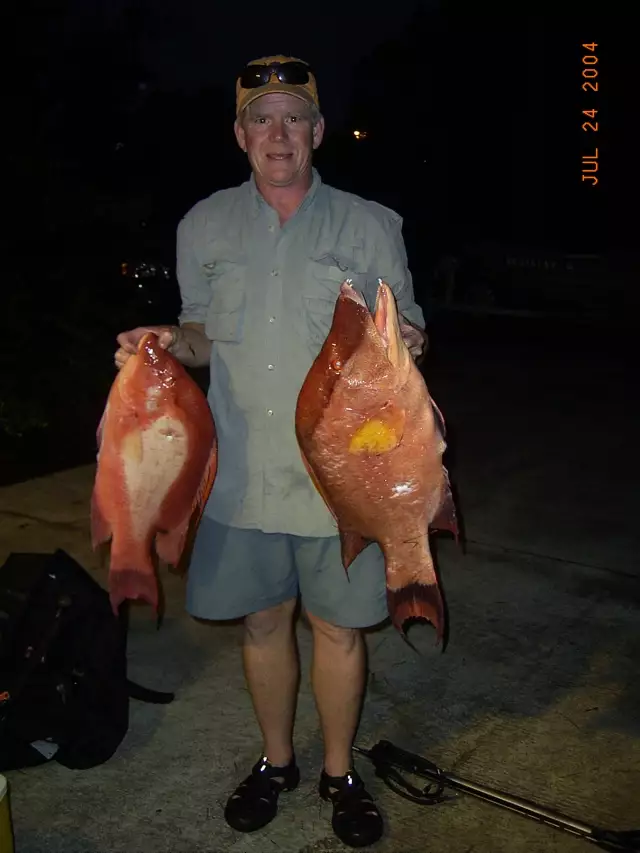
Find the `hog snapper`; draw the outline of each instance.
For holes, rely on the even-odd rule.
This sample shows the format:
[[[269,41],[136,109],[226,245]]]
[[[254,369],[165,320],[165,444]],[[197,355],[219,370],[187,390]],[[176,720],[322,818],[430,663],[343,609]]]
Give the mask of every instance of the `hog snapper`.
[[[444,422],[402,338],[395,298],[388,284],[380,280],[373,317],[364,300],[348,280],[343,283],[335,307],[331,329],[299,392],[295,422],[296,434],[304,462],[315,485],[337,523],[345,570],[370,542],[378,542],[385,557],[388,609],[394,626],[406,640],[405,626],[413,620],[427,620],[434,626],[439,644],[446,628],[443,604],[429,544],[429,528],[450,530],[458,538],[458,524],[448,473],[441,460],[446,448]]]
[[[168,352],[159,346],[157,334],[147,333],[141,339],[136,353],[129,358],[114,380],[98,429],[97,469],[91,503],[91,531],[93,548],[111,539],[109,594],[114,613],[124,599],[144,599],[158,610],[158,588],[153,561],[153,548],[161,560],[177,568],[184,551],[188,534],[197,526],[215,479],[217,468],[217,437],[214,420],[205,395],[180,363]]]

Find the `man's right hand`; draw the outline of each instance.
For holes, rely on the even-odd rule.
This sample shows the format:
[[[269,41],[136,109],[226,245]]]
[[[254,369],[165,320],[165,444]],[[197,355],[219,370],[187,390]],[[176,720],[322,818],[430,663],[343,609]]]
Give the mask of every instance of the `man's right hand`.
[[[121,369],[127,361],[131,355],[136,353],[138,348],[139,342],[146,333],[152,332],[158,335],[160,348],[166,349],[171,345],[174,340],[175,327],[167,325],[139,327],[134,329],[120,333],[117,337],[117,341],[120,346],[116,352],[114,359],[117,369]]]

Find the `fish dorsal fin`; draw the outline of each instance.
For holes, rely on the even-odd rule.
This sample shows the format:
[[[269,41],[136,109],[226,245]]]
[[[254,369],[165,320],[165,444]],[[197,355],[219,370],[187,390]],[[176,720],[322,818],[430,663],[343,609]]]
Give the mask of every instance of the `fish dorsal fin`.
[[[446,427],[443,415],[431,397],[430,399],[432,408],[437,429],[442,439],[445,440],[446,438]]]
[[[457,543],[461,540],[456,508],[452,492],[449,475],[447,470],[443,465],[444,479],[440,502],[432,520],[429,525],[430,529],[451,532],[454,536]]]
[[[202,518],[203,512],[215,480],[217,469],[217,440],[214,438],[208,460],[192,505],[192,511],[188,519],[178,547],[179,556],[177,558],[177,562],[173,564],[176,573],[182,575],[186,573],[195,540],[196,533]],[[171,563],[172,561],[165,558],[166,562]]]

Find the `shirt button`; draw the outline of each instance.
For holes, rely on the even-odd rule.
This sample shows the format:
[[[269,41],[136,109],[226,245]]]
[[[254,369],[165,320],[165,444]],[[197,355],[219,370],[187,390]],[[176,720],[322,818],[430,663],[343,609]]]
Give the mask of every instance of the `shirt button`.
[[[272,370],[274,369],[274,365],[273,364],[269,364],[268,366],[268,370]]]
[[[274,227],[273,225],[269,225],[268,228],[269,232],[273,232],[274,231]]]
[[[276,277],[279,275],[279,271],[277,270],[272,270],[271,272],[271,276]]]
[[[267,413],[268,416],[272,416],[273,414],[273,410],[268,408]]]
[[[269,322],[272,323],[276,322],[275,321],[275,316],[274,318],[273,316],[269,318]]]

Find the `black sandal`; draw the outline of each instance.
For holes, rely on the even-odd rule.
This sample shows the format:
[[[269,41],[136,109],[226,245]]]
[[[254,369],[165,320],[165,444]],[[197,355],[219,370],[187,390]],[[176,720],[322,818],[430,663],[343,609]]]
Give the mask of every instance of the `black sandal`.
[[[345,844],[352,847],[366,847],[379,840],[383,833],[383,821],[373,799],[366,789],[360,775],[354,770],[340,777],[331,777],[323,770],[320,778],[319,793],[322,799],[333,802],[332,826],[335,834]]]
[[[278,799],[281,792],[293,790],[299,785],[300,775],[294,756],[289,764],[283,767],[278,767],[271,764],[266,757],[262,757],[254,766],[250,775],[245,778],[230,796],[225,807],[224,816],[227,823],[234,829],[241,832],[253,832],[267,825],[276,817],[278,809]]]

